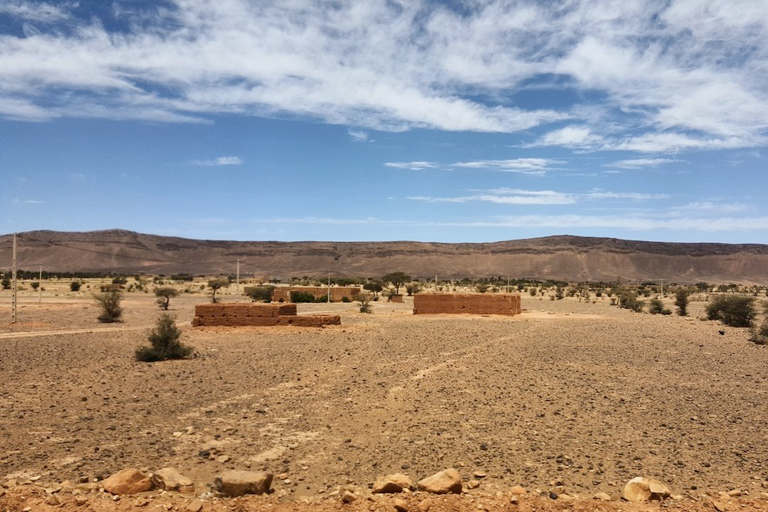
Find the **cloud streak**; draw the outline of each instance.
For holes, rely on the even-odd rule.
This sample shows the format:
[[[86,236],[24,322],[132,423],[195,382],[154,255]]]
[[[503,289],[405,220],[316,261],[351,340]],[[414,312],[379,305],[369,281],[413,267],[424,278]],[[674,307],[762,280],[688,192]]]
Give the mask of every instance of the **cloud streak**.
[[[238,166],[244,163],[242,159],[236,156],[223,156],[210,160],[197,160],[192,162],[193,165],[200,166],[208,166],[212,167],[217,166]]]

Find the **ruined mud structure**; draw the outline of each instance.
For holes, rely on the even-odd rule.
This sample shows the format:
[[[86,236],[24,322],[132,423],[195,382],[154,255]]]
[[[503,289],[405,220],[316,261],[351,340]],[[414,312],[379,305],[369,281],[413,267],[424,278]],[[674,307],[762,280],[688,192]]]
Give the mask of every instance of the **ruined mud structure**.
[[[329,287],[302,287],[292,286],[290,287],[277,287],[273,293],[273,302],[291,302],[290,294],[293,292],[310,293],[317,299],[324,299],[328,297]],[[355,301],[362,289],[358,287],[330,287],[330,298],[331,302],[341,302],[345,298],[351,301]]]
[[[514,315],[521,313],[521,297],[516,294],[416,294],[414,298],[413,314],[475,314]]]
[[[340,315],[327,315],[297,316],[296,304],[255,304],[233,303],[219,303],[217,304],[200,304],[195,306],[195,316],[192,322],[192,326],[267,326],[288,325],[308,327],[322,327],[326,325],[341,325]]]

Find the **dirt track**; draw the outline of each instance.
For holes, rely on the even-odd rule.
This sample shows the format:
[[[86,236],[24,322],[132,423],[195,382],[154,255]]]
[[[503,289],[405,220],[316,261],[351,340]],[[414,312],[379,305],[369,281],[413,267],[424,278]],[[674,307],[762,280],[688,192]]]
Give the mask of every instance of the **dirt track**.
[[[487,474],[475,493],[503,493],[515,485],[588,497],[601,490],[617,498],[624,483],[637,474],[663,479],[676,494],[695,497],[706,491],[744,490],[759,497],[768,475],[764,420],[768,415],[768,352],[749,343],[745,332],[705,322],[620,311],[600,302],[522,300],[529,312],[519,317],[413,317],[407,305],[375,305],[373,316],[356,313],[353,305],[311,305],[298,310],[342,313],[343,326],[323,329],[281,328],[184,328],[185,340],[201,354],[195,360],[148,364],[134,362],[131,356],[158,312],[148,297],[126,300],[126,329],[0,339],[1,378],[0,383],[0,481],[40,476],[40,484],[100,478],[125,467],[175,467],[199,482],[201,492],[221,469],[266,469],[280,476],[274,484],[276,501],[327,495],[340,485],[349,484],[364,490],[379,475],[401,471],[416,479],[453,466],[468,480],[476,470]],[[95,308],[87,303],[27,306],[21,323],[40,331],[98,328]],[[175,301],[173,306],[181,321],[188,321],[197,296]]]

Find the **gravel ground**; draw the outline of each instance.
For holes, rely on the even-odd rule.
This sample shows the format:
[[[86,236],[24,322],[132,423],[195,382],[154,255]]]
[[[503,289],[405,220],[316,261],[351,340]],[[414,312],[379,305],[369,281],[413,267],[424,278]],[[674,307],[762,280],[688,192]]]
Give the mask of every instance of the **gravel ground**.
[[[171,302],[188,343],[198,351],[194,360],[139,364],[131,357],[159,313],[150,295],[129,294],[125,322],[107,327],[96,322],[97,309],[85,298],[63,298],[38,305],[31,296],[23,300],[19,325],[0,325],[0,482],[40,477],[40,484],[99,479],[126,467],[156,469],[171,465],[203,485],[224,469],[268,470],[276,474],[274,500],[295,500],[326,495],[343,483],[365,489],[379,475],[401,471],[415,480],[453,466],[468,480],[477,472],[486,474],[476,492],[494,494],[516,486],[588,496],[602,490],[617,499],[626,480],[639,475],[661,479],[677,494],[694,497],[703,492],[740,489],[759,496],[768,478],[768,446],[763,429],[768,412],[768,351],[747,341],[746,330],[725,328],[713,322],[624,312],[599,299],[596,304],[523,298],[524,314],[516,317],[410,315],[411,304],[375,304],[373,315],[361,315],[352,304],[299,305],[299,313],[332,312],[342,315],[342,326],[326,328],[189,328],[194,304],[204,300],[203,296],[183,296]],[[10,317],[7,296],[1,296],[0,318]],[[699,314],[703,305],[694,303],[693,315]]]

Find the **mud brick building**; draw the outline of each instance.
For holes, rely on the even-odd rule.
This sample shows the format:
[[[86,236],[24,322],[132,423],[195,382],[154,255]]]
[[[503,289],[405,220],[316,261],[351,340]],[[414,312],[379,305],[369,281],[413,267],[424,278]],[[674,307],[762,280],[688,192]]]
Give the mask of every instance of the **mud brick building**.
[[[293,286],[289,287],[276,287],[273,294],[273,302],[291,302],[290,295],[291,292],[311,293],[316,299],[321,298],[327,298],[329,288],[325,287],[304,287]],[[330,287],[331,302],[341,302],[345,297],[350,301],[355,301],[362,289],[358,287]]]
[[[416,294],[414,298],[414,314],[490,314],[511,316],[521,313],[521,297],[516,294]]]
[[[296,304],[268,304],[246,303],[218,303],[216,304],[200,304],[195,306],[195,316],[192,322],[192,326],[267,326],[288,325],[312,327],[321,327],[327,325],[341,325],[340,315],[327,315],[297,316]]]

